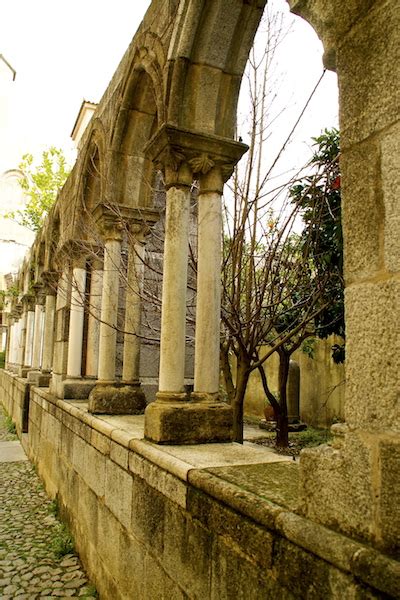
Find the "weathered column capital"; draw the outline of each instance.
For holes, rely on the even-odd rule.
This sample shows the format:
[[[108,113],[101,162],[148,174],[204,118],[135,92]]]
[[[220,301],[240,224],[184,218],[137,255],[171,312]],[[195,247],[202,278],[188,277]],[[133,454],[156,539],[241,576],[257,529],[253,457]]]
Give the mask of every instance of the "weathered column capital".
[[[45,295],[57,295],[57,289],[58,281],[60,277],[60,273],[57,271],[44,271],[41,276],[43,283]]]
[[[243,154],[248,150],[248,146],[240,142],[218,136],[180,129],[170,125],[163,125],[145,147],[146,156],[165,172],[166,187],[177,186],[190,186],[194,178],[206,177],[209,173],[218,174],[218,178],[226,181],[232,173],[235,166]],[[215,191],[215,181],[213,189]]]
[[[45,289],[42,283],[38,282],[37,282],[32,285],[32,288],[35,300],[34,300],[36,305],[44,305],[45,299]]]
[[[35,297],[32,293],[26,293],[28,294],[24,294],[21,300],[23,306],[25,311],[34,311]]]
[[[355,23],[361,19],[369,10],[377,0],[348,0],[344,3],[343,0],[331,0],[327,3],[326,0],[287,0],[292,12],[302,17],[313,27],[323,43],[324,49],[324,54],[323,61],[326,68],[332,70],[336,70],[336,51],[341,42],[342,38],[348,33]]]

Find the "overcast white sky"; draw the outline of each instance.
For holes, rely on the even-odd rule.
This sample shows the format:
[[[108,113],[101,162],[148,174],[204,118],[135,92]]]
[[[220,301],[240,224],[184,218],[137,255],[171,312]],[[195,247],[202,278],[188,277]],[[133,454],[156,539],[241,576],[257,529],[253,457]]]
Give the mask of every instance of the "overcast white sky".
[[[0,4],[0,51],[17,72],[16,82],[11,82],[11,77],[0,63],[0,173],[16,166],[25,152],[37,153],[51,145],[63,147],[67,153],[72,144],[69,137],[83,98],[98,102],[150,3],[149,0],[73,0],[62,2],[51,0],[9,0]],[[282,102],[293,108],[293,112],[287,111],[287,127],[295,117],[298,109],[303,103],[322,71],[321,45],[312,29],[297,17],[294,30],[282,48],[282,67],[286,74],[282,94]],[[337,124],[337,96],[335,75],[329,73],[300,129],[294,155],[301,156],[310,136],[318,134],[322,128]],[[274,0],[275,4],[287,8],[285,0]]]

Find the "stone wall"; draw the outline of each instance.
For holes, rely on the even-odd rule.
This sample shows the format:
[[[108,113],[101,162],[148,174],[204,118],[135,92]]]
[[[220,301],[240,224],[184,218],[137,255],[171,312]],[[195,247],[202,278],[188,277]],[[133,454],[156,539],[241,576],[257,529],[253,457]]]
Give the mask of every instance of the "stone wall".
[[[143,440],[143,416],[98,418],[88,414],[85,402],[68,402],[55,398],[43,389],[32,388],[29,417],[29,453],[51,497],[57,497],[63,514],[74,534],[78,551],[102,599],[201,599],[320,598],[354,599],[397,597],[398,564],[358,543],[295,514],[297,499],[297,465],[263,449],[233,444],[209,444],[185,447],[160,447]],[[6,407],[12,404],[19,381],[14,375],[1,371],[1,400]]]
[[[302,421],[315,427],[327,427],[336,421],[344,421],[344,408],[345,380],[344,365],[336,365],[331,358],[331,346],[339,340],[332,336],[326,340],[316,340],[314,347],[314,356],[310,359],[302,350],[297,350],[292,357],[300,366],[300,417]],[[263,418],[263,411],[265,404],[265,395],[259,375],[257,371],[251,374],[245,398],[245,411],[247,415]],[[278,357],[275,353],[266,362],[266,368],[271,390],[275,392],[277,388],[278,366]]]

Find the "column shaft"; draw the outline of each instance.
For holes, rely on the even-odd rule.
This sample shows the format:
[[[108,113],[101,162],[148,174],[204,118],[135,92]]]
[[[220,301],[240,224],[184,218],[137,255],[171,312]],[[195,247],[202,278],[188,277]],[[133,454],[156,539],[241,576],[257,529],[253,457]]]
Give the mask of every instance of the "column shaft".
[[[128,264],[126,304],[125,315],[125,327],[123,365],[123,371],[122,378],[124,382],[136,382],[139,380],[140,348],[141,342],[139,338],[141,322],[141,296],[143,287],[145,246],[141,243],[135,243],[130,250]]]
[[[82,354],[84,320],[84,304],[86,276],[86,270],[76,266],[73,271],[70,312],[69,337],[68,347],[67,374],[67,378],[77,378],[81,377]]]
[[[18,351],[17,362],[21,368],[24,364],[25,349],[26,337],[27,315],[27,312],[24,310],[21,317],[20,322],[20,331]]]
[[[35,314],[33,310],[29,310],[27,314],[26,336],[26,340],[24,362],[24,366],[31,366],[32,364],[33,337],[34,331],[34,320]]]
[[[89,309],[87,341],[86,368],[86,375],[94,377],[97,377],[98,371],[99,349],[99,337],[103,279],[103,271],[99,269],[92,269],[91,274]]]
[[[188,234],[190,195],[190,187],[184,186],[179,187],[171,186],[167,192],[166,225],[165,231],[162,306],[159,387],[160,392],[183,392],[184,387],[186,308],[187,273],[188,251]]]
[[[34,327],[33,340],[32,369],[39,369],[40,367],[41,341],[42,335],[41,327],[42,323],[42,305],[36,302],[35,307]]]
[[[219,359],[220,337],[221,285],[221,259],[222,227],[221,194],[217,192],[199,193],[198,206],[198,256],[195,347],[195,368],[194,391],[212,394],[218,393],[219,387]]]
[[[55,309],[56,299],[54,294],[46,294],[45,309],[44,336],[43,339],[43,348],[42,371],[50,372],[52,368],[54,340],[54,331]]]
[[[115,378],[116,362],[116,354],[118,303],[119,273],[121,255],[121,241],[116,239],[110,239],[105,242],[103,284],[101,314],[100,332],[99,337],[99,356],[98,379],[101,381],[113,381]]]

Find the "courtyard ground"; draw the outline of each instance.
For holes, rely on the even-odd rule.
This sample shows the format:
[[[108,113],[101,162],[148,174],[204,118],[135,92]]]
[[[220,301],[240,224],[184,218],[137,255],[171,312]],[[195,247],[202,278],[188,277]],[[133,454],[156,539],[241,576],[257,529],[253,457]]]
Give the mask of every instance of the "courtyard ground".
[[[73,598],[92,599],[97,598],[95,589],[89,582],[78,557],[73,550],[72,541],[65,527],[61,524],[56,515],[57,509],[55,502],[50,501],[32,465],[27,459],[16,436],[12,431],[12,425],[0,405],[0,599],[5,600],[17,599],[22,600]]]

